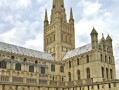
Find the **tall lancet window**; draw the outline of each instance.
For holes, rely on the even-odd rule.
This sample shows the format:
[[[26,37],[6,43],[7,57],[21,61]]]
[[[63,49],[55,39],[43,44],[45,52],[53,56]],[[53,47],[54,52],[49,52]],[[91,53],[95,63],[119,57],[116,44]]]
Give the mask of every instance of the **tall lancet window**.
[[[90,77],[90,69],[88,68],[86,69],[87,75],[87,79],[91,78]]]
[[[71,68],[71,61],[69,61],[69,68]]]
[[[80,70],[77,70],[77,79],[80,80],[81,79],[80,74]]]
[[[113,73],[111,68],[110,71],[110,78],[113,79]]]
[[[105,54],[105,64],[107,61],[107,56]]]
[[[100,55],[101,63],[103,61],[103,57],[101,53]]]
[[[106,68],[106,72],[107,78],[108,80],[108,68]]]
[[[89,63],[89,55],[86,56],[87,63]]]
[[[68,76],[70,82],[71,80],[71,72],[68,72]]]
[[[104,78],[104,68],[102,66],[102,78]]]

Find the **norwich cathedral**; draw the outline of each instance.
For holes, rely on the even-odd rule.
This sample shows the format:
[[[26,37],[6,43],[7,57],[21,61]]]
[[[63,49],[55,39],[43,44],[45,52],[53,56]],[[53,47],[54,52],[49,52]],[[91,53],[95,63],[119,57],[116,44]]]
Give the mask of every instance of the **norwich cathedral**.
[[[53,0],[53,2],[50,19],[48,19],[47,10],[43,10],[45,11],[44,22],[44,52],[34,50],[1,42],[0,43],[0,90],[119,90],[119,80],[116,79],[115,60],[114,61],[113,48],[112,39],[109,34],[105,39],[103,35],[102,38],[98,39],[98,33],[94,27],[92,27],[92,32],[88,34],[90,34],[91,42],[81,47],[77,48],[75,48],[75,28],[72,7],[70,10],[70,17],[68,22],[67,19],[65,10],[64,1],[65,0]]]

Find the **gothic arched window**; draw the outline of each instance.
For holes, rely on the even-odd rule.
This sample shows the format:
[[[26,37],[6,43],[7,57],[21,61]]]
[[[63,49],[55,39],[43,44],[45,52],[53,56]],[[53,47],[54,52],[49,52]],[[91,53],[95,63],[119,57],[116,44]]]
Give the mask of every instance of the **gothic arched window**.
[[[29,67],[29,72],[34,72],[34,67],[35,66],[31,65]]]
[[[108,80],[108,68],[106,68],[106,72],[107,78]]]
[[[110,56],[109,58],[109,64],[111,64],[112,63],[111,58]]]
[[[90,69],[88,68],[86,69],[87,75],[88,80],[90,77]]]
[[[113,77],[113,73],[111,68],[110,70],[110,77],[112,80]]]
[[[89,63],[89,55],[86,56],[87,63]]]
[[[20,71],[21,71],[21,64],[19,63],[18,62],[15,66],[15,70]]]
[[[64,67],[62,66],[60,66],[60,72],[64,72]]]
[[[77,65],[81,64],[80,63],[79,58],[77,58]]]
[[[101,63],[103,61],[103,57],[101,53],[100,55]]]
[[[68,72],[68,76],[70,82],[71,80],[71,72]]]
[[[71,61],[69,61],[69,69],[71,66]]]
[[[5,61],[0,61],[0,68],[5,69],[6,69],[7,65],[7,62]]]
[[[104,68],[102,66],[102,78],[104,78]]]
[[[45,74],[45,67],[41,67],[41,74]]]
[[[53,71],[54,73],[55,69],[55,65],[53,63],[51,66],[51,71]]]
[[[53,75],[52,79],[54,82],[55,79]]]
[[[107,56],[105,54],[105,62],[107,62]]]
[[[80,80],[81,79],[80,74],[80,70],[77,70],[77,79]]]
[[[64,81],[64,78],[62,76],[62,81]]]

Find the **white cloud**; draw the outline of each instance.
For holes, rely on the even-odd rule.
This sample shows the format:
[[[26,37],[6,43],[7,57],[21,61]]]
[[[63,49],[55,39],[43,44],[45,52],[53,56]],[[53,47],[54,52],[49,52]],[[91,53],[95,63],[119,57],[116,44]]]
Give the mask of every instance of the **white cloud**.
[[[79,2],[79,6],[80,6],[84,9],[83,12],[85,16],[93,15],[98,13],[101,7],[101,4],[97,2],[99,1],[97,1],[93,2],[85,0],[81,0],[81,2]]]
[[[40,3],[46,0],[37,0],[38,3]]]
[[[21,7],[21,8],[24,7],[26,8],[31,5],[31,0],[17,0],[17,2],[16,6]]]
[[[2,30],[3,29],[5,25],[1,23],[0,26],[0,30]]]
[[[20,9],[24,9],[31,6],[32,2],[31,4],[31,0],[8,0],[10,1],[6,0],[0,0],[0,7],[6,9],[4,8],[9,9],[14,9],[12,10]]]
[[[29,48],[41,51],[43,51],[43,34],[39,33],[40,34],[36,34],[38,35],[34,38],[36,39],[31,39],[27,41],[26,41],[24,46]]]
[[[18,44],[22,43],[36,35],[37,32],[36,31],[39,26],[39,22],[35,21],[37,22],[33,22],[31,23],[27,21],[21,22],[17,21],[15,24],[15,27],[10,30],[9,30],[6,32],[0,35],[1,42],[2,41],[4,41],[9,43]]]

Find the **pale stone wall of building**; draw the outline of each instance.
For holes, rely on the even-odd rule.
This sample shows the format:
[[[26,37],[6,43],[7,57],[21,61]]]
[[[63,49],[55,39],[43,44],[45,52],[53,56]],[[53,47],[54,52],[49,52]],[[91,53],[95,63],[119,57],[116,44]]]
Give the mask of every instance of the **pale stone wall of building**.
[[[80,74],[81,79],[87,79],[86,68],[90,68],[90,78],[94,79],[93,80],[93,82],[105,81],[107,80],[114,79],[116,79],[115,74],[116,73],[115,70],[115,65],[113,56],[111,54],[110,56],[112,59],[111,58],[111,63],[109,63],[109,59],[107,57],[107,62],[105,62],[105,58],[103,58],[102,62],[101,59],[99,51],[92,51],[88,53],[85,53],[81,55],[74,57],[69,60],[67,60],[65,61],[66,65],[65,66],[66,70],[65,74],[67,78],[66,80],[68,81],[68,72],[72,72],[71,73],[72,82],[73,80],[77,80],[77,70],[80,70],[81,74],[81,76]],[[102,66],[104,69],[104,78],[102,78]],[[86,60],[86,56],[89,55],[89,61],[87,64]],[[108,79],[107,78],[106,68],[108,68]],[[110,73],[110,69],[112,69],[112,79],[110,74]],[[79,58],[79,65],[77,65],[77,58]],[[69,67],[69,62],[71,62],[71,67]],[[103,55],[105,55],[104,53]],[[109,55],[107,56],[109,57]]]
[[[68,56],[67,59],[63,59],[63,58],[68,51],[72,52],[71,54],[73,54],[77,51],[73,52],[71,50],[75,50],[75,35],[74,22],[72,8],[70,11],[70,16],[69,23],[66,19],[66,15],[63,0],[56,0],[58,1],[53,0],[53,5],[51,17],[51,22],[48,21],[47,11],[45,12],[44,29],[44,51],[51,54],[54,58],[54,60],[49,60],[37,58],[26,55],[15,54],[14,52],[10,53],[5,51],[0,50],[0,61],[4,61],[6,63],[6,67],[4,67],[0,63],[0,90],[119,90],[119,80],[116,80],[115,62],[113,54],[112,40],[110,36],[108,35],[106,39],[102,36],[101,40],[98,40],[98,34],[94,27],[91,33],[91,49],[90,51],[84,50],[87,48],[83,47],[82,47],[85,52],[81,51],[83,53],[79,54],[78,51],[76,55]],[[18,64],[22,65],[21,66],[20,70],[17,69]],[[31,69],[30,66],[34,66]],[[104,73],[102,69],[102,67],[104,69]]]

